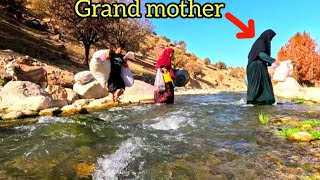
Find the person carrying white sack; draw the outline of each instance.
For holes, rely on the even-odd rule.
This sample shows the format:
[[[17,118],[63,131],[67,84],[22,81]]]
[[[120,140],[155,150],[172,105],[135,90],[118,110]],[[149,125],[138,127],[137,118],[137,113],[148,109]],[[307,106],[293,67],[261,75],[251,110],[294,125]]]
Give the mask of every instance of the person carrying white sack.
[[[122,54],[125,49],[125,45],[122,41],[116,45],[115,51],[107,49],[100,50],[95,52],[90,63],[90,71],[96,80],[100,83],[103,88],[108,89],[108,92],[112,93],[112,102],[119,101],[119,97],[124,93],[125,87],[131,87],[133,84],[133,76],[131,71],[128,66],[127,61],[134,59],[134,52],[128,52],[125,56]]]

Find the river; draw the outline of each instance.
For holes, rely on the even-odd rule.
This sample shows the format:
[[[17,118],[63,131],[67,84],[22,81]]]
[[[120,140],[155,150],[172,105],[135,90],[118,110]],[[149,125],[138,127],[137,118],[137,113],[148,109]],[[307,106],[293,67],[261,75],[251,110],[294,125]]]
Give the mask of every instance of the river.
[[[264,106],[249,106],[240,101],[246,95],[242,93],[223,93],[208,95],[176,96],[175,104],[164,106],[145,104],[131,106],[115,107],[101,111],[97,111],[86,115],[78,115],[63,117],[39,117],[36,122],[9,127],[0,129],[0,179],[79,179],[79,171],[95,167],[88,179],[215,179],[296,179],[316,173],[317,169],[309,168],[318,163],[310,153],[309,146],[293,143],[275,134],[271,127],[260,124],[258,116],[261,111],[271,115],[281,115],[304,118],[311,107],[305,104],[296,104],[285,100],[282,105]],[[311,115],[307,118],[318,118],[318,115]]]

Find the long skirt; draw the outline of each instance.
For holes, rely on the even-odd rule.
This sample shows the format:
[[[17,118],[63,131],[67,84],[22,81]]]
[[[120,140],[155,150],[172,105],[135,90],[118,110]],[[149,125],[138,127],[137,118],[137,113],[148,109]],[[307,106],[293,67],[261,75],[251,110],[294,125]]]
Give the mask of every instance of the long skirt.
[[[268,72],[267,67],[263,62],[259,60],[256,60],[248,64],[247,69],[248,88],[247,91],[247,104],[268,105],[274,104],[275,102],[273,88],[270,76]]]
[[[165,86],[165,91],[160,92],[156,91],[154,93],[154,101],[157,105],[157,103],[169,104],[173,104],[174,102],[174,87],[172,82],[168,83],[166,83]]]

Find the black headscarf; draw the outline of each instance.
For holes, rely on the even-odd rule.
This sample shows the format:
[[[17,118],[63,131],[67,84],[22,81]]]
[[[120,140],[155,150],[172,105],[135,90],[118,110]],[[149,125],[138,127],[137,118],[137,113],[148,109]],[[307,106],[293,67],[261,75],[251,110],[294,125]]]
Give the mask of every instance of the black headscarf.
[[[248,58],[248,63],[252,62],[254,60],[258,57],[260,52],[264,52],[268,55],[270,56],[271,46],[271,41],[272,39],[276,34],[273,30],[269,29],[265,31],[260,35],[260,36],[254,43],[249,53]]]

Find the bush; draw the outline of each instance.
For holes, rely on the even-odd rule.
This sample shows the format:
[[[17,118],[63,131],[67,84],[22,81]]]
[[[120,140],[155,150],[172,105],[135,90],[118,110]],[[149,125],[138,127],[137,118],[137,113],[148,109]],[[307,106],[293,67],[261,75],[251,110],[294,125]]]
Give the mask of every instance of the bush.
[[[175,55],[174,58],[173,64],[175,65],[175,68],[187,68],[185,67],[188,61],[182,54],[177,54],[179,55]]]
[[[50,9],[48,9],[50,4],[48,3],[50,3],[49,0],[33,0],[31,3],[32,7],[35,11],[36,14],[40,16],[45,16],[47,15],[47,11]]]
[[[231,69],[231,70],[229,74],[229,76],[236,78],[240,78],[244,77],[245,73],[245,70],[242,68],[235,68]]]
[[[165,41],[169,43],[171,40],[165,36],[162,36],[162,37]]]
[[[216,63],[213,65],[216,69],[222,70],[223,69],[227,69],[227,65],[223,62],[220,61]]]
[[[197,63],[193,61],[190,61],[186,66],[186,68],[191,75],[195,78],[201,75],[202,76],[204,75],[202,71],[202,67]]]
[[[300,84],[304,83],[308,85],[313,86],[313,81],[320,80],[320,66],[319,62],[320,58],[319,50],[316,49],[318,45],[316,40],[311,38],[310,34],[305,32],[301,33],[297,33],[292,37],[289,40],[283,47],[279,50],[277,59],[280,61],[291,59],[294,69],[292,77],[296,79]]]
[[[0,78],[0,86],[4,86],[8,81],[5,79]]]
[[[208,58],[207,57],[204,61],[205,65],[210,65],[211,63],[210,59]]]

